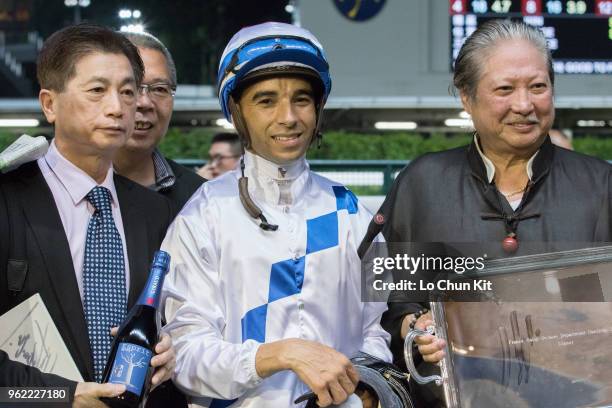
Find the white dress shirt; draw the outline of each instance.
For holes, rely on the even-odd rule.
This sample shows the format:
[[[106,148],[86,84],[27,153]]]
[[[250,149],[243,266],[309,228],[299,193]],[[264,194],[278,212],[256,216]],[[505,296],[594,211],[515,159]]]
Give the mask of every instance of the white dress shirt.
[[[81,299],[83,303],[83,268],[85,245],[88,224],[94,209],[85,196],[95,187],[98,186],[97,182],[82,170],[61,155],[53,140],[46,154],[37,160],[38,165],[44,178],[48,185],[54,198],[69,245]],[[110,190],[112,199],[111,207],[114,220],[122,241],[124,256],[126,287],[127,294],[129,294],[129,267],[125,237],[121,214],[113,177],[113,166],[108,170],[105,180],[99,185]]]
[[[191,395],[208,397],[197,402],[210,407],[211,399],[236,400],[230,407],[291,407],[296,398],[309,390],[292,371],[282,371],[262,380],[255,370],[255,357],[260,344],[290,338],[312,340],[329,346],[350,357],[360,350],[391,362],[391,354],[388,348],[389,335],[380,327],[380,317],[386,309],[386,303],[365,303],[361,301],[361,268],[357,250],[372,216],[345,187],[311,172],[304,159],[282,168],[248,152],[245,159],[250,194],[270,223],[278,225],[278,231],[264,231],[242,206],[238,192],[239,169],[204,184],[187,203],[170,228],[161,248],[171,254],[171,267],[164,284],[162,299],[168,324],[165,329],[172,337],[177,356],[174,381]]]

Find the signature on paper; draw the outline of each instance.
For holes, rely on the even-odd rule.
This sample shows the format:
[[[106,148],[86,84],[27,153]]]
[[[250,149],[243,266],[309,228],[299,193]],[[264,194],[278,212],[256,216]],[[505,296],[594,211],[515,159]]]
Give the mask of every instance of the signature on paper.
[[[25,323],[30,320],[30,316],[39,305],[38,301],[26,315],[24,318],[0,346],[0,348],[7,350],[14,360],[21,361],[44,372],[52,372],[57,362],[57,355],[53,355],[47,346],[46,341],[48,330],[48,324],[42,327],[40,322],[34,318],[31,325]]]

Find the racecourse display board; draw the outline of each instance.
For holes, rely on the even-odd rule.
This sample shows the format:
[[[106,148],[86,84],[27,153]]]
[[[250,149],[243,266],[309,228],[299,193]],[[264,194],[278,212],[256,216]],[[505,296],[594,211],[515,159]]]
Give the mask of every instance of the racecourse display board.
[[[450,0],[449,9],[451,24],[451,67],[465,39],[479,26],[488,20],[509,18],[515,20],[521,19],[526,23],[540,28],[546,37],[553,56],[555,74],[612,74],[612,0]]]

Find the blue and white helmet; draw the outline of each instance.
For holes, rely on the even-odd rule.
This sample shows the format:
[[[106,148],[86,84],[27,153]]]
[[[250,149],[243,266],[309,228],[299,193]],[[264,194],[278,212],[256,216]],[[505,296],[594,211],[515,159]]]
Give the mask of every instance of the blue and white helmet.
[[[232,121],[229,101],[232,94],[239,86],[243,80],[262,70],[274,73],[275,68],[284,73],[291,73],[291,67],[295,67],[297,71],[312,71],[313,76],[321,81],[322,95],[318,105],[321,110],[326,101],[331,89],[331,80],[328,63],[322,46],[313,34],[305,29],[284,23],[274,22],[270,22],[244,28],[234,35],[224,50],[219,67],[217,88],[220,103],[223,113],[227,120]]]

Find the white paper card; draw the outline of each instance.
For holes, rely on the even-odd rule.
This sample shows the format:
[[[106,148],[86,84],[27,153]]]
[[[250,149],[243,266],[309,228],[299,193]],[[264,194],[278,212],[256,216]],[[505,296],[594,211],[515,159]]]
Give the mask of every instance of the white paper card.
[[[0,154],[0,171],[4,173],[16,168],[25,163],[36,160],[46,154],[49,144],[44,136],[32,137],[26,134],[23,134],[3,151]]]
[[[0,318],[0,325],[3,329],[0,333],[0,349],[6,352],[11,360],[18,361],[37,368],[43,372],[50,373],[79,382],[84,381],[55,325],[40,295],[37,293],[4,314]]]

